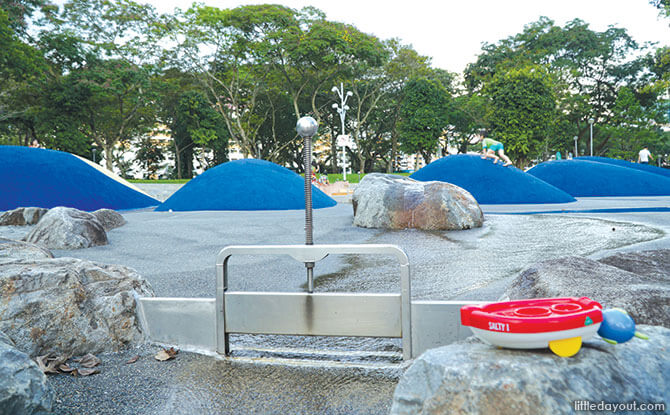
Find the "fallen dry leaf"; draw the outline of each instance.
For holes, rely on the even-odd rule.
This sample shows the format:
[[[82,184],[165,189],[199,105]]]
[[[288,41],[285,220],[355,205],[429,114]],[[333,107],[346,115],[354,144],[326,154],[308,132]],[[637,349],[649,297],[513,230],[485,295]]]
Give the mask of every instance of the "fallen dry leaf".
[[[101,360],[92,354],[88,354],[78,359],[74,359],[74,361],[79,363],[81,367],[77,368],[67,364],[67,360],[69,360],[70,356],[56,356],[50,354],[42,356],[39,356],[35,359],[39,367],[43,372],[48,374],[67,373],[71,374],[73,376],[89,376],[100,372],[99,368],[93,368],[101,363]]]
[[[37,364],[44,374],[55,374],[59,373],[59,367],[66,362],[69,358],[69,356],[53,356],[50,354],[42,356],[38,356],[36,359]]]
[[[62,364],[57,368],[61,371],[61,372],[68,373],[78,370],[75,368],[71,367],[66,363]]]
[[[180,352],[172,347],[169,349],[164,349],[160,351],[154,356],[156,360],[163,361],[174,359],[176,355]]]
[[[174,358],[174,356],[170,356],[165,350],[161,350],[154,356],[156,360],[160,361],[164,361],[169,360]]]
[[[134,356],[124,363],[129,364],[135,363],[138,360],[140,356],[138,355],[136,355]]]
[[[100,370],[97,368],[79,368],[77,371],[79,375],[84,376],[88,376],[94,374],[100,373]]]
[[[97,358],[96,356],[89,353],[79,359],[75,359],[75,362],[77,362],[83,367],[88,368],[92,368],[100,364],[101,363],[101,359]]]
[[[49,355],[45,355],[43,356],[39,356],[36,358],[36,362],[41,371],[46,374],[53,373],[51,374],[58,373],[58,370],[54,367],[49,365],[49,360],[48,362]]]
[[[70,357],[71,356],[64,355],[63,356],[59,356],[51,357],[48,358],[49,362],[49,365],[54,367],[55,368],[65,363]]]

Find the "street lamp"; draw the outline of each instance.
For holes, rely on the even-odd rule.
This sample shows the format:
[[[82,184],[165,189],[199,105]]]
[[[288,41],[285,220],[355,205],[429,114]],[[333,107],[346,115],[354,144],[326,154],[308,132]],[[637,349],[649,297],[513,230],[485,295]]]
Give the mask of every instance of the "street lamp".
[[[576,158],[578,155],[578,136],[574,136],[575,148],[575,152],[574,154]]]
[[[595,121],[592,117],[588,119],[588,121],[590,125],[590,155],[593,156],[593,125]]]
[[[349,108],[346,104],[348,98],[354,94],[350,91],[347,91],[345,95],[343,88],[343,83],[340,83],[340,87],[338,90],[337,86],[333,86],[332,91],[333,92],[337,93],[340,99],[340,104],[335,103],[332,106],[337,112],[340,116],[341,122],[341,135],[344,136],[345,134],[345,120],[346,112]],[[343,180],[346,181],[346,143],[342,141],[342,145],[343,175]]]
[[[92,149],[92,153],[93,163],[96,163],[96,152],[97,150],[94,146]]]

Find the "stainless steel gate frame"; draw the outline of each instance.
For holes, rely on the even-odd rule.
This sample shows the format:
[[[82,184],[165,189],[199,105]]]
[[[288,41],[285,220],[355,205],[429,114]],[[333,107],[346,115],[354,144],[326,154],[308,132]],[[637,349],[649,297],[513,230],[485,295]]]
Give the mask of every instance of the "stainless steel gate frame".
[[[412,359],[411,298],[410,272],[408,257],[398,246],[387,244],[339,244],[335,245],[266,245],[228,246],[221,250],[216,259],[217,276],[216,301],[216,351],[228,356],[230,352],[229,333],[339,336],[388,337],[402,338],[403,360]],[[318,262],[331,254],[389,255],[396,258],[400,267],[400,294],[352,293],[235,292],[228,290],[228,261],[232,255],[287,255],[306,264]]]

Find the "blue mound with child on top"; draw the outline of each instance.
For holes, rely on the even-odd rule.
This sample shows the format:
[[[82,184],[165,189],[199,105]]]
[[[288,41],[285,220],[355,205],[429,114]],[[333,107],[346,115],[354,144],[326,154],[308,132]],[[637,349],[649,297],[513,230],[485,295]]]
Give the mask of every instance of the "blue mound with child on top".
[[[255,210],[296,210],[305,208],[304,178],[288,169],[268,161],[253,159],[245,159],[224,163],[208,170],[190,181],[157,208],[156,211],[236,210],[240,211]],[[314,209],[336,206],[336,201],[312,185],[312,201]]]
[[[576,201],[573,197],[563,191],[512,166],[503,166],[502,162],[495,163],[490,159],[483,160],[479,155],[462,154],[444,157],[427,165],[410,176],[413,179],[421,181],[440,181],[450,183],[469,191],[479,204],[526,204],[567,203]]]
[[[642,171],[649,173],[658,174],[670,178],[670,169],[666,169],[649,164],[633,163],[625,160],[594,156],[582,156],[580,157],[576,157],[575,160],[590,161],[616,165],[621,167],[625,167],[634,169]]]
[[[111,174],[105,174],[91,163],[69,153],[59,151],[18,146],[0,146],[0,210],[11,210],[20,207],[35,207],[50,208],[58,206],[71,207],[86,211],[92,211],[104,208],[119,210],[143,208],[153,206],[157,206],[160,202],[137,190],[133,189],[131,184]]]
[[[661,175],[626,167],[622,167],[614,163],[608,163],[597,161],[589,161],[581,159],[559,160],[543,162],[529,170],[528,173],[576,197],[636,196],[663,196],[670,195],[670,179]]]

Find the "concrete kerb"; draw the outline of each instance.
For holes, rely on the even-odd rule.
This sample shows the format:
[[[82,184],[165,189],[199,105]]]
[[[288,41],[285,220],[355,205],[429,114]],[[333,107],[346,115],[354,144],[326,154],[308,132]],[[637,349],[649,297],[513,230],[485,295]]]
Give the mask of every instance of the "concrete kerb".
[[[648,197],[587,197],[577,198],[577,202],[558,204],[526,204],[504,205],[482,204],[482,209],[485,214],[527,214],[550,213],[592,213],[639,212],[670,211],[670,196],[652,196]]]

